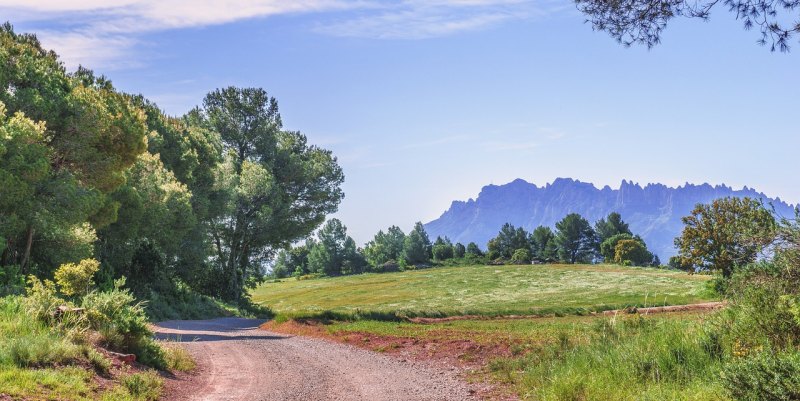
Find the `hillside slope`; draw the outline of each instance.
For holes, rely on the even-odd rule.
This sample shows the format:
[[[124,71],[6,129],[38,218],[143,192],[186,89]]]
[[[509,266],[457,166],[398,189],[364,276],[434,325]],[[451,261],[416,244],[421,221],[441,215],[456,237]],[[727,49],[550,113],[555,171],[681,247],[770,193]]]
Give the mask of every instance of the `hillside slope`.
[[[431,237],[446,236],[455,242],[468,243],[473,241],[484,249],[488,240],[496,236],[501,226],[507,222],[531,231],[540,225],[553,227],[555,223],[569,213],[579,213],[593,223],[611,212],[619,212],[635,234],[640,234],[649,246],[664,262],[675,253],[673,241],[682,229],[681,217],[688,215],[697,203],[706,203],[721,197],[747,197],[763,199],[765,203],[771,203],[779,214],[787,217],[793,215],[792,206],[778,199],[774,199],[747,187],[737,191],[727,186],[696,185],[688,184],[674,188],[659,184],[649,184],[645,187],[623,180],[618,190],[607,186],[599,190],[594,185],[567,178],[558,178],[552,183],[541,187],[519,179],[504,185],[490,185],[483,188],[477,198],[466,201],[454,201],[448,210],[437,219],[426,224],[425,228]]]

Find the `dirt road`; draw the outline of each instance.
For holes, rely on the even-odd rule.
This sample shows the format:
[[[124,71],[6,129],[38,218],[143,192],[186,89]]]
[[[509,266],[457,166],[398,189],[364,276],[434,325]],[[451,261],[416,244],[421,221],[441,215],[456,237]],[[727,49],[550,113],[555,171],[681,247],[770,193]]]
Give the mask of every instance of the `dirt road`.
[[[423,401],[470,400],[474,399],[465,383],[459,380],[453,371],[440,369],[410,361],[405,361],[351,346],[310,338],[286,336],[259,329],[260,320],[233,318],[224,318],[204,321],[175,321],[159,323],[156,328],[157,337],[182,342],[184,347],[197,359],[198,369],[192,374],[168,381],[166,399],[174,401],[194,400],[215,401],[220,400],[273,401],[306,400]]]

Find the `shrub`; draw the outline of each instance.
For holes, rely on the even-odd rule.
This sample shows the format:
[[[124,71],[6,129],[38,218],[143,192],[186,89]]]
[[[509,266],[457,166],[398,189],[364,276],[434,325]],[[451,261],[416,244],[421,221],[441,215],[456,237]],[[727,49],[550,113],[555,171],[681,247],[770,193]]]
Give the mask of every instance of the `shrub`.
[[[515,264],[530,264],[532,258],[529,250],[520,248],[514,251],[513,256],[512,254],[511,262]]]
[[[118,280],[113,290],[106,292],[91,292],[83,298],[82,305],[86,310],[86,314],[91,328],[99,332],[104,343],[110,348],[121,351],[135,353],[140,362],[154,367],[163,368],[165,363],[163,352],[151,338],[152,333],[148,327],[148,320],[142,303],[137,301],[129,291],[120,288],[124,284],[124,280]]]
[[[55,272],[55,279],[59,286],[61,293],[67,296],[82,295],[87,294],[94,284],[93,279],[94,274],[99,270],[100,264],[97,260],[91,259],[83,259],[78,264],[70,263],[61,265]]]
[[[193,370],[196,366],[195,362],[188,352],[183,348],[177,345],[172,344],[170,345],[161,345],[164,352],[166,367],[171,371],[176,371],[187,372]]]
[[[48,323],[52,323],[53,319],[53,313],[58,307],[66,302],[56,295],[55,284],[49,280],[42,281],[33,276],[29,276],[28,281],[29,286],[27,290],[27,295],[24,299],[24,304],[26,312],[35,319]]]
[[[770,401],[795,400],[800,399],[800,353],[795,353],[775,355],[767,352],[763,352],[748,357],[742,358],[726,365],[723,371],[722,380],[726,389],[735,400],[750,401]]]

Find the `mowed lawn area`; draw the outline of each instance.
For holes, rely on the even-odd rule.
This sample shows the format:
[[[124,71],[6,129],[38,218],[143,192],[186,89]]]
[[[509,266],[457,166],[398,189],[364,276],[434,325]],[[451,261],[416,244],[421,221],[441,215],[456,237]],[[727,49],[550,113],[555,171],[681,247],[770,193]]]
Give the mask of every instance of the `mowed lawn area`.
[[[287,279],[262,285],[252,292],[253,301],[271,307],[276,313],[291,315],[313,314],[328,311],[347,313],[399,313],[411,316],[436,316],[469,314],[492,315],[563,313],[570,314],[635,306],[677,305],[717,300],[708,287],[710,277],[660,269],[624,267],[613,265],[521,265],[517,266],[478,266],[439,268],[394,273],[372,274],[305,280]]]

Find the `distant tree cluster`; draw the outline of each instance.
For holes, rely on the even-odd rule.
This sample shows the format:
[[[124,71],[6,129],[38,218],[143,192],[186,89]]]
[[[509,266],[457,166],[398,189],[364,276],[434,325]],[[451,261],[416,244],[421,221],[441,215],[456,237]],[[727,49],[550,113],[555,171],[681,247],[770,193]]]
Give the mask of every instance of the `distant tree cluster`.
[[[659,258],[649,251],[641,237],[633,235],[618,213],[612,213],[596,222],[594,226],[578,214],[572,213],[554,225],[556,230],[541,225],[531,233],[507,223],[502,226],[497,236],[489,241],[485,253],[474,241],[467,244],[453,243],[448,237],[437,237],[432,243],[421,222],[416,224],[407,235],[396,225],[380,231],[362,248],[357,248],[339,220],[333,218],[318,232],[317,236],[306,239],[304,244],[288,248],[279,252],[275,261],[272,272],[275,277],[319,275],[333,276],[366,272],[388,272],[437,266],[486,264],[583,263],[603,262],[634,266],[660,266]]]
[[[497,236],[488,242],[487,258],[494,263],[555,263],[589,263],[597,261],[637,266],[660,265],[658,257],[649,252],[644,241],[638,236],[634,236],[627,225],[618,213],[612,213],[596,222],[594,227],[584,218],[575,212],[566,216],[555,225],[555,231],[548,227],[539,226],[530,234],[521,227],[515,227],[508,223],[503,226]]]
[[[421,222],[417,222],[412,230],[406,235],[398,226],[391,226],[385,232],[381,230],[362,248],[357,248],[351,237],[347,236],[345,227],[336,219],[330,219],[318,233],[316,238],[308,238],[304,244],[288,248],[278,253],[273,269],[273,275],[278,278],[292,276],[323,275],[330,276],[362,273],[367,272],[388,272],[431,267],[435,265],[480,264],[485,262],[484,254],[476,243],[464,245],[460,243],[453,244],[448,238],[437,237],[435,241],[431,241]],[[324,258],[328,263],[320,264],[311,256],[316,253],[342,255],[340,258]],[[322,239],[330,236],[329,232],[335,233],[335,241]],[[338,244],[334,247],[323,244]]]

